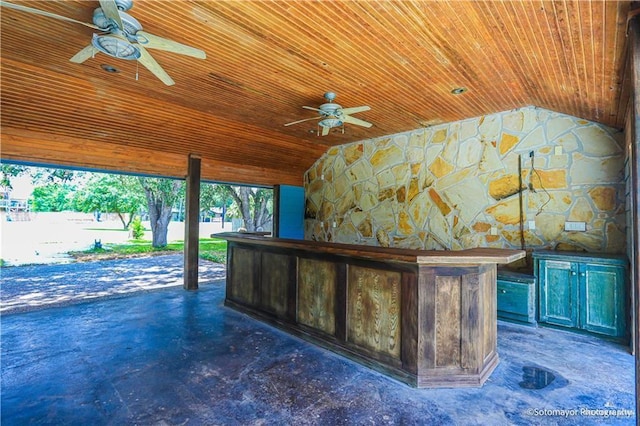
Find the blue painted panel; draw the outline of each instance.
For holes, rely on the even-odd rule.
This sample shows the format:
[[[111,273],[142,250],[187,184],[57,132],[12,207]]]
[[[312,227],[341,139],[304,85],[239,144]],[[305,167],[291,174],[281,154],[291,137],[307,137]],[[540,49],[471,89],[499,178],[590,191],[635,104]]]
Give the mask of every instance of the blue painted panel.
[[[278,237],[282,238],[299,239],[304,239],[304,210],[305,200],[303,187],[284,185],[280,185],[279,210],[279,220],[278,227],[279,233]]]

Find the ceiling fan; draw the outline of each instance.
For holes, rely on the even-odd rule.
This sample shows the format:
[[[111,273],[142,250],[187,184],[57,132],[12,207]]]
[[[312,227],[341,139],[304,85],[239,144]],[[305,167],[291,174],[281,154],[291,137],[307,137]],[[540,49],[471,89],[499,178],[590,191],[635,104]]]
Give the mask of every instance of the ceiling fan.
[[[319,116],[296,121],[285,124],[287,126],[311,120],[321,120],[318,124],[318,135],[320,135],[320,128],[322,128],[322,136],[327,136],[331,128],[343,126],[346,123],[362,126],[368,128],[373,124],[349,115],[366,111],[372,109],[368,106],[345,108],[338,104],[333,102],[336,97],[335,92],[325,92],[324,97],[328,102],[323,104],[318,108],[303,106],[303,108],[319,112]],[[344,126],[342,130],[344,134]]]
[[[91,44],[85,47],[69,60],[75,63],[82,63],[95,55],[97,51],[119,59],[136,60],[167,85],[175,84],[171,78],[148,52],[146,48],[162,50],[202,59],[207,58],[204,51],[164,38],[143,31],[140,23],[130,15],[126,13],[133,5],[133,0],[99,0],[100,7],[94,10],[92,23],[87,23],[38,9],[4,1],[0,1],[0,6],[71,22],[83,25],[99,31],[92,36]]]

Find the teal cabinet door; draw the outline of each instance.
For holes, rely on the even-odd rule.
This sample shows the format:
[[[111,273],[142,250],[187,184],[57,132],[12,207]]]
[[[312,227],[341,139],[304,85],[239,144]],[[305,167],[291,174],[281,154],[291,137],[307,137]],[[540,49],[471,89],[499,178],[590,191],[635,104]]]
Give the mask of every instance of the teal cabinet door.
[[[578,299],[577,273],[575,264],[571,262],[544,260],[540,260],[539,263],[540,302],[539,300],[540,321],[551,324],[569,327],[578,327],[577,303]]]
[[[625,332],[625,284],[624,269],[616,266],[587,264],[581,264],[579,273],[580,279],[581,306],[585,307],[581,311],[580,320],[581,328],[594,332],[608,335],[622,337]]]
[[[533,253],[534,269],[539,286],[539,322],[559,326],[587,331],[593,333],[616,338],[621,341],[628,339],[629,333],[627,329],[628,311],[628,262],[625,256],[619,255],[542,251]]]

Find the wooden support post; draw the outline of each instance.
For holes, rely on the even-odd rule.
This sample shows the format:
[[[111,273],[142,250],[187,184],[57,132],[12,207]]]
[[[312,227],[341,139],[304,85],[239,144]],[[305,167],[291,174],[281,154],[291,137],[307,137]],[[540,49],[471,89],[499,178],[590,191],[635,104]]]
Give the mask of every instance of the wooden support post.
[[[632,340],[634,348],[636,364],[636,412],[640,411],[640,288],[640,186],[639,182],[640,176],[640,43],[640,16],[636,14],[629,20],[630,52],[632,75],[632,111],[628,118],[633,121],[627,127],[627,131],[631,131],[629,156],[630,176],[632,192],[631,201],[631,221],[632,229],[630,234],[632,240],[628,242],[631,246],[629,251],[631,255],[631,278],[633,298],[631,304],[635,326],[633,330],[633,336]],[[637,420],[637,424],[640,425],[640,416]]]
[[[198,290],[198,285],[199,238],[199,221],[200,205],[199,201],[200,191],[201,167],[201,161],[200,157],[193,155],[189,155],[188,162],[188,172],[186,180],[185,222],[184,267],[184,282],[183,287],[187,290]]]

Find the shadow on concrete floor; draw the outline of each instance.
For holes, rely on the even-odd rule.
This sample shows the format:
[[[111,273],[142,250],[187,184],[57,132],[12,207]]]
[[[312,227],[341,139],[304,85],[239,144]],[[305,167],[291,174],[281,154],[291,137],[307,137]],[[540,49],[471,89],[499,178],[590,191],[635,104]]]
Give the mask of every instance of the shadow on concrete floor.
[[[109,297],[116,297],[143,291],[150,291],[164,288],[183,286],[184,257],[182,253],[169,255],[149,256],[134,258],[64,264],[47,264],[1,268],[0,313],[5,314],[21,312]],[[224,278],[226,274],[225,266],[199,258],[199,283],[203,285]]]
[[[474,425],[551,424],[568,425],[635,424],[634,358],[622,347],[593,337],[554,330],[498,323],[498,346],[501,362],[482,388],[452,389],[414,389],[339,356],[298,339],[223,306],[224,288],[222,280],[203,285],[197,293],[171,288],[123,297],[2,316],[2,351],[1,424],[55,424],[272,425],[360,425],[365,424]],[[553,382],[540,389],[520,386],[522,382],[537,381],[534,367],[555,375]]]

